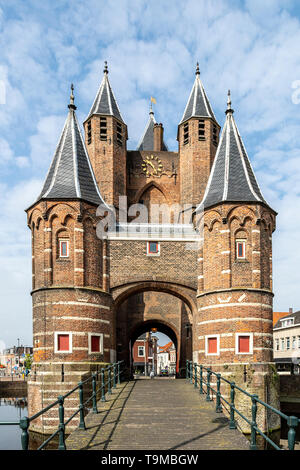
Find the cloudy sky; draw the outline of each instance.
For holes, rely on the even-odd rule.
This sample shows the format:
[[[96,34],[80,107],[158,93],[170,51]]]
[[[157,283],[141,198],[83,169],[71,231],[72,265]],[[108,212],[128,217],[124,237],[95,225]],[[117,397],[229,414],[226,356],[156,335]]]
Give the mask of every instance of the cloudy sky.
[[[177,150],[176,132],[195,77],[195,64],[199,61],[202,81],[219,123],[224,124],[227,89],[231,89],[235,118],[265,197],[271,206],[279,213],[273,246],[275,311],[287,311],[289,307],[300,310],[300,250],[298,246],[300,235],[300,11],[298,0],[244,0],[145,0],[55,0],[0,0],[0,251],[1,269],[0,273],[1,311],[0,339],[7,347],[17,343],[17,337],[22,343],[32,344],[31,298],[31,257],[30,232],[26,225],[25,208],[35,200],[41,188],[66,116],[70,84],[74,83],[78,119],[82,122],[87,115],[102,77],[104,59],[108,61],[110,81],[129,131],[128,149],[135,149],[148,118],[150,96],[156,97],[155,114],[157,121],[164,124],[165,138],[170,150]]]

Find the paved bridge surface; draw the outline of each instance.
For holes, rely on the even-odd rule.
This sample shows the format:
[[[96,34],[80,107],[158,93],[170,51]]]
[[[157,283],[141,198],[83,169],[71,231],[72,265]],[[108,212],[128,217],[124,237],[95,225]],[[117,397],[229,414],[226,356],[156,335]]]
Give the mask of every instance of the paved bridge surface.
[[[112,395],[106,395],[107,402],[98,402],[98,414],[89,413],[85,419],[87,430],[76,429],[67,439],[66,444],[67,450],[182,450],[249,450],[249,442],[244,435],[237,430],[230,430],[228,420],[222,413],[215,413],[215,404],[206,401],[204,397],[183,379],[157,379],[151,380],[136,380],[122,383],[112,390]]]

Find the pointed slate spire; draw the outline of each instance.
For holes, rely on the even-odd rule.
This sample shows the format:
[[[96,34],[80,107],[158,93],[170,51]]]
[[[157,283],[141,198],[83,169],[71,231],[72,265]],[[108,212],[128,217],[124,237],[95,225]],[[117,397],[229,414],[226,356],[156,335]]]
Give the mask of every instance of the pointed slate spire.
[[[104,202],[98,188],[88,155],[85,146],[80,130],[75,111],[74,98],[73,92],[74,88],[72,83],[68,115],[64,125],[62,133],[51,164],[42,190],[37,200],[44,199],[81,199],[98,205]]]
[[[202,83],[200,78],[200,74],[199,65],[197,61],[196,71],[195,75],[196,75],[195,81],[181,120],[179,124],[193,117],[205,118],[212,118],[217,122],[206,94]]]
[[[109,82],[108,77],[108,68],[106,60],[103,72],[104,73],[102,81],[99,88],[92,106],[89,112],[87,119],[89,119],[93,114],[97,114],[113,116],[120,121],[124,123],[124,121],[122,117],[115,97]]]
[[[234,119],[233,116],[234,111],[231,107],[230,91],[228,91],[228,97],[225,123],[219,143],[214,161],[204,196],[202,201],[196,210],[205,209],[211,206],[224,202],[243,202],[247,203],[254,202],[261,203],[268,205],[263,196],[257,182],[248,156]]]
[[[142,137],[139,142],[137,148],[138,151],[149,150],[154,150],[154,126],[156,122],[152,108],[152,102],[150,106],[149,118],[147,123],[143,134]],[[163,140],[162,149],[164,151],[168,151],[168,147]]]

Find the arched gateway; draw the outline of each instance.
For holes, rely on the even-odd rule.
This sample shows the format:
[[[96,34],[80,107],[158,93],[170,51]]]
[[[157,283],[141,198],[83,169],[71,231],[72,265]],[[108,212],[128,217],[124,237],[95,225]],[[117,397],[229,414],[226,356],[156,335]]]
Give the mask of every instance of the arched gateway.
[[[229,97],[224,128],[219,140],[220,128],[203,87],[198,66],[191,94],[178,127],[178,152],[169,152],[165,143],[162,124],[156,123],[152,109],[144,134],[136,150],[127,150],[127,129],[108,80],[108,68],[105,64],[103,80],[84,124],[85,139],[82,138],[76,115],[72,88],[67,119],[40,195],[27,210],[29,226],[32,232],[32,278],[34,362],[28,388],[29,414],[35,413],[69,390],[89,373],[118,358],[129,362],[130,342],[151,325],[167,330],[177,347],[177,370],[183,367],[186,359],[192,359],[225,374],[245,389],[276,406],[276,382],[273,378],[272,355],[272,234],[275,229],[276,214],[263,198],[234,119]],[[99,206],[108,211],[108,205],[113,206],[117,221],[115,228],[99,236]],[[54,432],[58,423],[57,413],[53,410],[34,422],[35,430],[44,433]],[[151,209],[156,205],[162,206],[156,213],[148,212],[146,220],[136,221],[143,209]],[[65,405],[66,418],[73,412],[74,402]],[[201,232],[195,231],[194,220],[201,221]],[[120,196],[127,198],[127,208],[123,206]],[[166,209],[170,209],[170,219],[166,220]]]
[[[130,364],[130,358],[131,348],[138,336],[148,331],[152,328],[156,328],[161,332],[166,334],[173,342],[176,349],[176,369],[177,375],[182,374],[187,359],[192,360],[193,342],[192,332],[193,330],[193,317],[196,313],[196,293],[195,289],[173,283],[162,282],[158,281],[144,281],[116,287],[112,289],[115,305],[116,322],[117,326],[116,337],[117,359],[124,360],[127,365]]]

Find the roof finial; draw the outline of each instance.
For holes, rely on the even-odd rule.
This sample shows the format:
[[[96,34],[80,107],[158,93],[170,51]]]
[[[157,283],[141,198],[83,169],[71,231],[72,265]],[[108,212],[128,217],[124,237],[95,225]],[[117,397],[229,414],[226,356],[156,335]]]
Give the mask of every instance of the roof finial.
[[[231,107],[231,94],[229,89],[228,92],[227,107],[226,113],[225,111],[226,114],[231,113],[231,115],[234,111]]]
[[[104,64],[104,71],[103,69],[104,74],[108,74],[109,73],[108,70],[107,61],[104,62],[105,66]]]
[[[150,101],[150,110],[149,114],[153,114],[154,116],[154,112],[152,108],[152,101]]]
[[[198,61],[196,67],[196,72],[195,73],[196,75],[200,75],[199,65]]]
[[[68,106],[69,110],[70,109],[76,110],[76,107],[74,103],[74,96],[73,91],[74,93],[74,86],[72,82],[71,87],[70,102]]]

